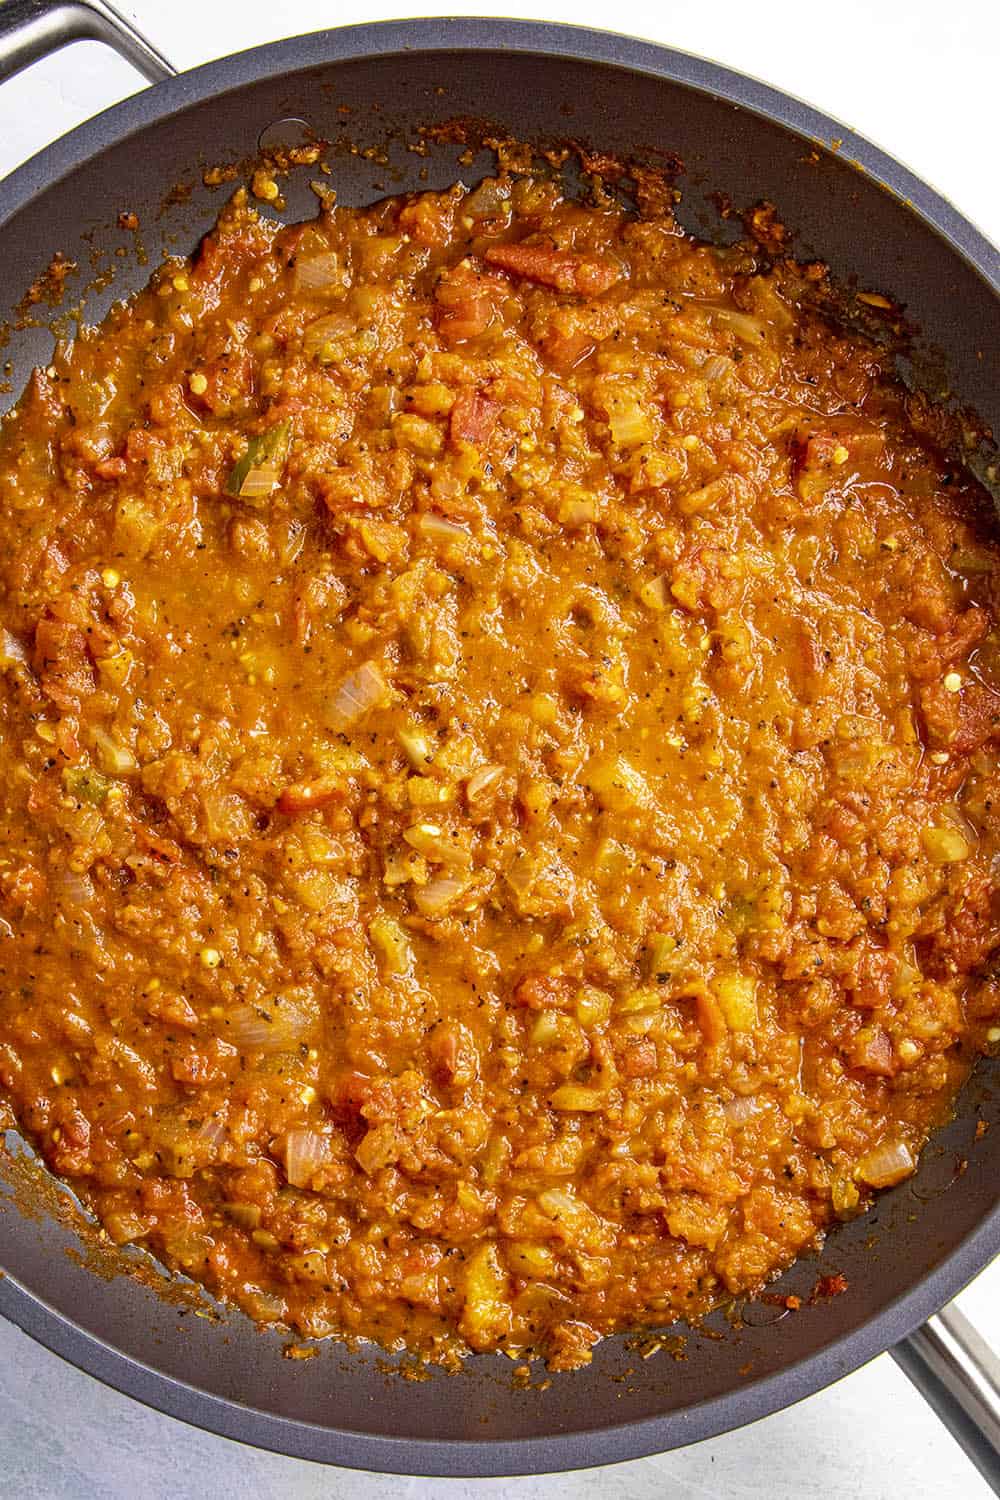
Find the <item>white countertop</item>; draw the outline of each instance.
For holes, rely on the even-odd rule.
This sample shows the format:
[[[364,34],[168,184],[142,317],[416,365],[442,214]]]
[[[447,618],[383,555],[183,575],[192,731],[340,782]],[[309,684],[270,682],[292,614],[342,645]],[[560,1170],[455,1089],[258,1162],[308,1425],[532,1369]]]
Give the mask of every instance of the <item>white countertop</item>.
[[[991,1492],[887,1355],[807,1402],[744,1430],[673,1454],[579,1474],[518,1480],[442,1481],[355,1474],[254,1451],[194,1430],[140,1406],[61,1362],[5,1322],[0,1322],[0,1492],[24,1500],[193,1500],[220,1495],[238,1500],[517,1500],[734,1500],[766,1492],[768,1500],[986,1500]],[[714,58],[804,98],[870,137],[944,192],[995,241],[1000,241],[996,117],[997,65],[1000,60],[1000,6],[989,0],[846,0],[811,10],[799,0],[771,0],[766,8],[739,0],[622,0],[612,9],[593,0],[548,0],[542,8],[501,0],[485,4],[456,5],[460,14],[501,14],[609,27]],[[163,52],[181,68],[275,38],[322,27],[447,10],[369,0],[210,0],[118,0]],[[136,75],[114,54],[84,43],[38,65],[0,88],[0,177],[51,139],[136,88]],[[1000,1347],[1000,1266],[993,1266],[961,1297],[961,1305],[995,1347]]]

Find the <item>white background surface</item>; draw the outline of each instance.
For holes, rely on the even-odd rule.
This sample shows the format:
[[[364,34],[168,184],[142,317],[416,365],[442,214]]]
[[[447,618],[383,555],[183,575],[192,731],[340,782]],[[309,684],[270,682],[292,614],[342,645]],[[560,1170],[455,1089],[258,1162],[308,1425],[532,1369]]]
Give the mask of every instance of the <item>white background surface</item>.
[[[749,1429],[667,1456],[575,1475],[488,1481],[427,1481],[358,1475],[247,1450],[150,1412],[61,1363],[7,1324],[0,1323],[0,1493],[23,1500],[186,1500],[220,1496],[238,1500],[541,1500],[737,1500],[766,1493],[767,1500],[987,1500],[989,1490],[887,1356],[807,1402]],[[961,210],[1000,243],[997,104],[1000,4],[992,0],[840,0],[836,7],[793,0],[651,0],[621,0],[613,7],[590,0],[547,0],[543,8],[506,2],[478,5],[469,1],[459,13],[509,15],[608,26],[714,58],[807,99],[885,147],[951,198]],[[335,24],[444,12],[441,8],[322,0],[137,0],[126,9],[179,68],[276,38]],[[113,54],[86,43],[45,61],[0,89],[0,177],[60,133],[137,88],[136,75]],[[961,1304],[995,1346],[1000,1348],[1000,1267],[994,1266],[962,1297]]]

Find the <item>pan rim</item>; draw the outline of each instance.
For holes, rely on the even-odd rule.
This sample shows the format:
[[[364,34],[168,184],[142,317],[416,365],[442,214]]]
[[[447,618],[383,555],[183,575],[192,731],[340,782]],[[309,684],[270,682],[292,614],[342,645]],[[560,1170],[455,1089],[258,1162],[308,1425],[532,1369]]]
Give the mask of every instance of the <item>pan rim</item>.
[[[110,1386],[164,1413],[222,1436],[292,1456],[353,1468],[438,1477],[494,1477],[560,1471],[630,1460],[706,1439],[765,1417],[831,1384],[898,1342],[954,1297],[1000,1250],[1000,1202],[932,1272],[865,1323],[779,1371],[680,1411],[573,1433],[499,1440],[390,1437],[278,1417],[171,1377],[89,1333],[8,1274],[0,1279],[0,1312],[48,1349]],[[309,33],[217,59],[143,90],[85,122],[30,159],[4,181],[0,231],[42,191],[55,186],[94,157],[149,126],[262,78],[287,75],[321,65],[409,51],[428,53],[491,52],[549,57],[636,72],[705,93],[768,120],[830,153],[837,138],[840,155],[896,197],[1000,296],[1000,250],[941,194],[860,134],[798,99],[751,77],[697,56],[612,32],[546,22],[456,17],[381,22]]]
[[[1000,248],[941,192],[864,135],[794,95],[713,60],[622,33],[564,23],[484,17],[456,16],[366,23],[305,33],[214,59],[143,88],[78,125],[2,179],[5,201],[0,207],[0,230],[43,189],[54,185],[109,146],[119,144],[140,129],[260,78],[281,76],[318,65],[403,52],[495,51],[553,57],[613,67],[658,77],[719,98],[777,124],[847,162],[898,198],[906,209],[935,232],[1000,295]],[[161,107],[150,110],[151,99]]]
[[[373,1434],[275,1415],[170,1376],[114,1347],[59,1312],[8,1273],[0,1279],[0,1313],[45,1348],[111,1388],[180,1421],[225,1438],[289,1456],[351,1469],[426,1477],[463,1478],[508,1477],[569,1471],[630,1461],[698,1443],[754,1423],[827,1388],[890,1349],[948,1303],[1000,1252],[1000,1204],[926,1277],[853,1331],[834,1339],[818,1351],[742,1387],[719,1394],[682,1411],[578,1431],[511,1439],[445,1439]]]

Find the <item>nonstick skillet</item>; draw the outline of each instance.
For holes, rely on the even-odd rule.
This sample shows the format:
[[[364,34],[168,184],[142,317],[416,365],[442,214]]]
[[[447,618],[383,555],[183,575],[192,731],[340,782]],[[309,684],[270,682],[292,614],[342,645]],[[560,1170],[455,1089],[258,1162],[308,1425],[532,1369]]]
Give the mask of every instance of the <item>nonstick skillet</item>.
[[[0,0],[0,78],[72,39],[109,41],[156,85],[81,126],[14,173],[0,188],[0,241],[9,332],[6,404],[51,351],[51,331],[17,317],[14,302],[59,251],[85,269],[116,267],[113,283],[98,273],[82,301],[89,320],[147,279],[148,266],[117,255],[131,238],[116,222],[122,207],[138,215],[149,254],[190,249],[213,221],[222,199],[201,181],[205,166],[250,157],[306,128],[321,140],[343,138],[347,118],[353,147],[330,156],[340,201],[354,203],[485,174],[489,156],[459,168],[454,144],[408,149],[423,129],[461,116],[487,119],[539,145],[573,138],[629,158],[683,161],[681,217],[687,228],[714,238],[734,231],[710,204],[715,193],[742,207],[767,198],[797,232],[797,252],[825,259],[840,282],[890,292],[922,332],[910,375],[938,395],[946,386],[1000,431],[1000,255],[950,204],[866,141],[790,97],[708,62],[614,35],[551,25],[491,20],[425,20],[333,30],[261,47],[176,76],[152,46],[102,1]],[[842,1273],[850,1289],[789,1316],[775,1301],[719,1315],[651,1359],[623,1337],[605,1341],[589,1368],[519,1389],[503,1359],[477,1356],[460,1375],[401,1380],[378,1350],[327,1344],[309,1361],[282,1360],[282,1339],[235,1314],[192,1316],[191,1301],[162,1298],[151,1275],[96,1275],[73,1219],[11,1131],[0,1157],[0,1310],[51,1349],[140,1401],[227,1436],[309,1459],[378,1470],[456,1476],[540,1472],[613,1462],[683,1445],[742,1425],[803,1398],[888,1348],[932,1402],[1000,1494],[1000,1365],[948,1302],[1000,1249],[1000,1129],[1000,1060],[983,1059],[960,1100],[955,1120],[932,1140],[913,1179],[881,1197],[872,1213],[834,1233],[822,1254],[795,1265],[775,1287],[804,1300],[822,1273]],[[304,175],[288,188],[288,217],[305,217],[316,209]]]

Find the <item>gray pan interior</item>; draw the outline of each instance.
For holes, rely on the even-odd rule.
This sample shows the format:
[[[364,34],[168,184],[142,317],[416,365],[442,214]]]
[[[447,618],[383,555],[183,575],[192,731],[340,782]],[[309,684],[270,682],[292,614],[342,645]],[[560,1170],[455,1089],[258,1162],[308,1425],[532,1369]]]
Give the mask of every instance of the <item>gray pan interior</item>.
[[[650,160],[674,151],[685,163],[681,217],[703,235],[727,233],[707,199],[717,189],[742,206],[767,197],[798,232],[797,250],[827,259],[838,277],[897,297],[943,357],[949,384],[999,430],[997,351],[1000,347],[1000,268],[996,251],[943,200],[866,142],[794,100],[703,61],[607,34],[527,23],[459,20],[400,23],[327,32],[262,48],[169,80],[103,114],[34,159],[0,187],[0,237],[5,293],[13,300],[59,250],[81,264],[70,298],[87,279],[92,253],[117,269],[113,286],[86,294],[88,318],[146,279],[149,268],[113,255],[132,238],[115,225],[119,208],[138,212],[152,263],[163,246],[187,251],[210,225],[225,191],[202,186],[201,167],[256,153],[260,135],[281,118],[301,117],[317,134],[384,148],[384,160],[334,153],[332,181],[344,203],[483,175],[488,159],[460,169],[454,145],[419,156],[405,150],[418,126],[467,115],[495,120],[523,139],[552,142],[569,136]],[[821,1272],[843,1272],[851,1289],[790,1316],[766,1303],[748,1308],[741,1328],[721,1316],[688,1337],[681,1360],[664,1351],[644,1360],[624,1338],[606,1341],[589,1369],[554,1378],[548,1389],[515,1390],[507,1360],[476,1357],[461,1374],[411,1382],[387,1372],[384,1355],[326,1343],[314,1360],[283,1361],[281,1337],[257,1332],[239,1315],[200,1319],[129,1276],[98,1277],[70,1252],[80,1244],[71,1226],[46,1209],[26,1213],[20,1174],[0,1152],[0,1310],[44,1343],[101,1378],[156,1407],[231,1437],[330,1463],[409,1473],[471,1475],[535,1472],[612,1462],[687,1443],[754,1420],[835,1380],[903,1337],[950,1298],[996,1253],[1000,1239],[1000,1130],[976,1139],[976,1123],[1000,1118],[998,1063],[980,1064],[953,1123],[934,1140],[915,1179],[885,1196],[870,1216],[836,1232],[820,1257],[797,1265],[775,1288],[806,1296]],[[6,350],[14,392],[51,349],[51,333],[38,328],[13,331]],[[290,191],[287,218],[315,210],[305,172]],[[164,209],[167,192],[179,182],[191,187]]]

